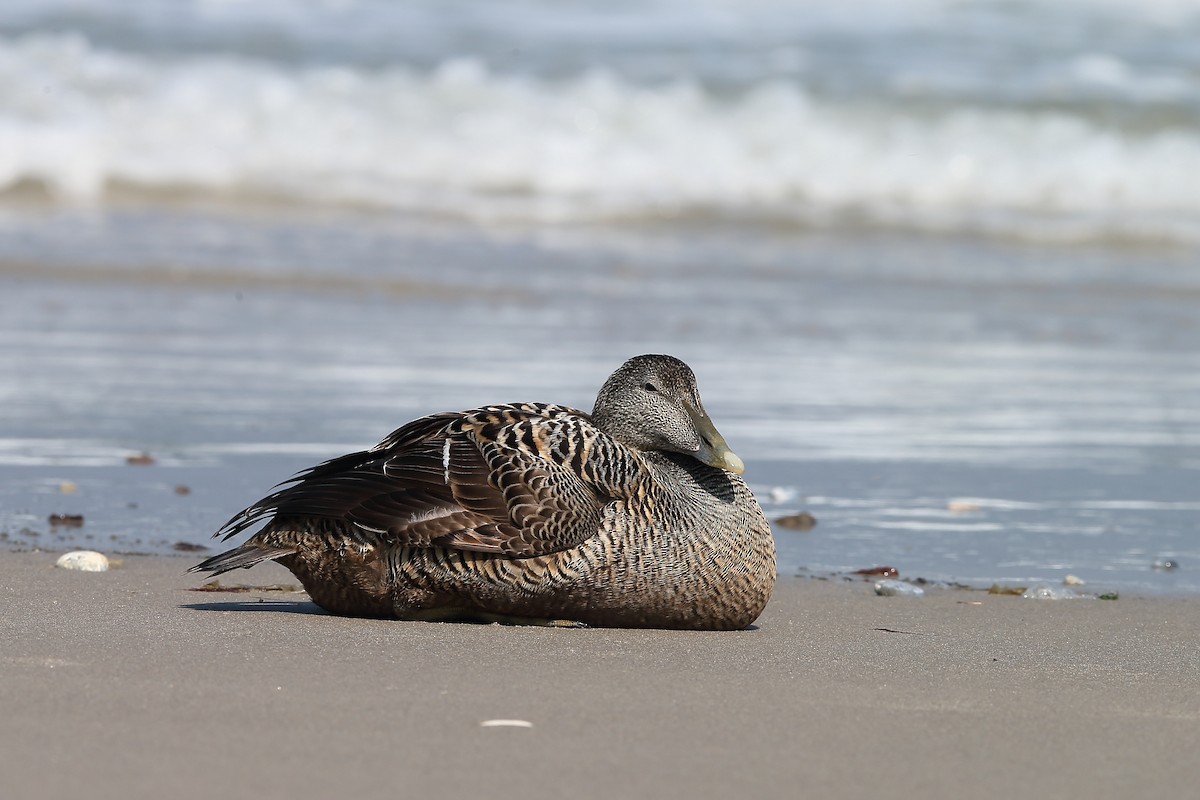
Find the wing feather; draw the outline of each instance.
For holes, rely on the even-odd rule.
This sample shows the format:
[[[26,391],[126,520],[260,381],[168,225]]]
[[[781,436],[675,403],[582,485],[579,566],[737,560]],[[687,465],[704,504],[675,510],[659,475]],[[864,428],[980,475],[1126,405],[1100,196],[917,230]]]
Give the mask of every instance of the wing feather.
[[[599,530],[604,505],[615,496],[612,486],[597,486],[584,458],[600,435],[581,412],[562,406],[518,404],[427,416],[398,429],[372,449],[343,456],[304,471],[234,517],[216,533],[228,538],[266,519],[281,526],[298,517],[318,517],[341,520],[385,543],[460,549],[527,557],[558,551],[578,544]]]

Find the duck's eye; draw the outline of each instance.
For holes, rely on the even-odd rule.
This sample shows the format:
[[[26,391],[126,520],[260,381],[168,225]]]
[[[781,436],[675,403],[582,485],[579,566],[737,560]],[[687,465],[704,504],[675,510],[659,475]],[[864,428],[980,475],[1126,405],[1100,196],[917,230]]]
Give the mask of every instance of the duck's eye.
[[[646,383],[643,385],[643,389],[649,392],[658,392],[658,388],[652,383]]]

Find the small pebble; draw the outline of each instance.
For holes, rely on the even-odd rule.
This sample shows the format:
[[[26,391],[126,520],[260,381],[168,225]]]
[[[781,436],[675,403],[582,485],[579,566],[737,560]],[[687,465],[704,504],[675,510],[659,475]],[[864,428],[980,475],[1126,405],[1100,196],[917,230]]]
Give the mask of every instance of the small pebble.
[[[101,572],[109,570],[109,559],[103,554],[95,551],[82,550],[68,552],[59,557],[55,566],[66,569],[91,572]]]
[[[492,719],[479,722],[481,727],[509,727],[532,728],[533,724],[529,721],[517,719]]]
[[[1157,558],[1153,563],[1153,570],[1170,571],[1177,569],[1179,566],[1179,562],[1172,558],[1164,558]]]
[[[190,487],[186,485],[181,484],[175,486],[174,490],[175,494],[182,496],[188,495],[191,491]]]
[[[1086,582],[1079,577],[1072,574],[1068,574],[1063,579],[1063,584],[1067,586],[1083,586]]]
[[[130,465],[152,465],[156,463],[156,459],[151,454],[144,452],[136,454],[133,454],[126,457],[126,463]]]
[[[51,526],[82,527],[84,523],[84,517],[80,514],[56,514],[49,515],[48,521]]]
[[[805,531],[811,530],[817,523],[816,517],[807,512],[801,512],[797,514],[785,516],[776,519],[775,524],[781,527],[794,530]]]
[[[875,593],[880,596],[899,596],[920,597],[925,595],[924,589],[903,581],[891,579],[886,579],[874,583],[874,589]]]
[[[981,511],[982,507],[978,504],[967,500],[952,500],[947,503],[947,509],[953,513],[969,513]]]

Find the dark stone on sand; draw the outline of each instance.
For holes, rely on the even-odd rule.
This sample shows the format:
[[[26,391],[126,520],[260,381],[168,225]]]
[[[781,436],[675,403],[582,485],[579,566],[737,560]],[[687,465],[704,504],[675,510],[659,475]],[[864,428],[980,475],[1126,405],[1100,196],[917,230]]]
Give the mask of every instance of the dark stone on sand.
[[[784,516],[776,519],[775,524],[781,527],[793,530],[804,531],[810,530],[816,526],[817,522],[816,518],[808,512],[801,512],[797,514]]]
[[[48,521],[51,526],[58,527],[82,527],[84,523],[84,518],[82,514],[61,514],[55,513],[48,516]]]
[[[132,454],[126,457],[126,463],[130,465],[152,465],[156,463],[156,459],[151,454],[144,452],[136,454]]]
[[[181,552],[199,552],[206,551],[210,548],[204,545],[186,542],[182,541],[178,541],[173,546],[173,550]]]
[[[897,568],[889,566],[876,566],[874,567],[855,570],[852,574],[867,576],[872,576],[889,577],[893,578],[898,576],[899,572]]]

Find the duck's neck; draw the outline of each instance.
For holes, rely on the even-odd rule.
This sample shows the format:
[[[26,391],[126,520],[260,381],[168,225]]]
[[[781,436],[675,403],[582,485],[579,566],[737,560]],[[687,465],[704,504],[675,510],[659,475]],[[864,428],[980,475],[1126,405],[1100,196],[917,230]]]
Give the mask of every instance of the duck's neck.
[[[733,481],[735,477],[722,470],[706,465],[687,455],[663,451],[643,451],[641,455],[651,471],[659,492],[674,499],[687,503],[733,502],[735,495]]]

